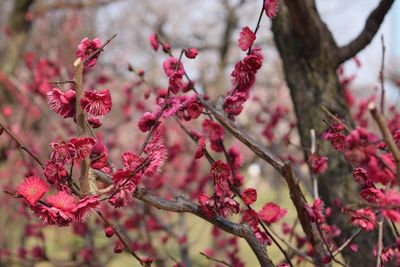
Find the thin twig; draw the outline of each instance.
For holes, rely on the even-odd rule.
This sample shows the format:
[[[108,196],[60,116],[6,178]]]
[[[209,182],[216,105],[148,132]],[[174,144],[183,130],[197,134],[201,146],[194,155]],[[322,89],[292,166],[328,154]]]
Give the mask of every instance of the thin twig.
[[[170,94],[171,90],[171,87],[169,86],[165,97],[163,105],[161,109],[158,113],[155,119],[154,123],[151,127],[146,137],[146,138],[141,147],[139,150],[138,155],[140,156],[143,152],[149,141],[153,133],[158,126],[159,120],[160,120],[163,113],[167,107]],[[181,63],[182,57],[184,53],[184,49],[183,51],[182,49],[177,63],[174,72],[176,73]]]
[[[347,247],[361,232],[362,231],[360,227],[353,235],[349,238],[336,250],[332,253],[334,257],[335,256],[337,255]]]
[[[20,149],[21,149],[27,153],[40,165],[42,169],[44,169],[44,165],[39,158],[30,151],[19,139],[15,134],[1,123],[0,124],[0,130],[2,130],[6,132],[18,145]]]
[[[104,216],[100,211],[97,211],[97,215],[102,219],[105,224],[112,227],[115,234],[120,241],[124,246],[127,251],[135,258],[137,259],[140,264],[140,265],[148,267],[151,265],[145,262],[132,250],[130,246],[125,240],[119,232],[117,228],[112,225]]]
[[[267,226],[269,231],[275,236],[283,243],[295,253],[293,254],[295,254],[303,258],[307,261],[311,263],[315,263],[312,258],[292,245],[291,243],[287,241],[283,238],[270,227]]]
[[[344,267],[346,267],[346,265],[335,258],[335,257],[332,252],[332,250],[331,250],[329,245],[326,240],[318,223],[317,221],[316,225],[319,233],[322,239],[329,254],[332,260],[337,263]]]
[[[381,260],[383,245],[383,217],[382,219],[378,221],[378,245],[376,259],[376,267],[380,267],[381,265]]]
[[[351,129],[351,128],[346,125],[343,121],[333,114],[325,107],[321,105],[320,107],[322,111],[332,119],[334,120],[340,124],[349,132],[353,131]]]
[[[382,34],[381,36],[382,55],[381,62],[381,66],[379,74],[379,79],[381,87],[381,96],[380,109],[383,116],[384,114],[385,94],[384,79],[384,73],[385,55],[386,46],[385,48],[384,38]]]
[[[91,53],[83,62],[84,65],[86,63],[95,56],[102,51],[103,51],[104,47],[110,43],[117,35],[118,34],[114,34],[112,37],[107,40],[106,41],[102,46]]]
[[[67,80],[65,81],[50,81],[46,83],[56,85],[65,84],[75,84],[75,81],[73,80]]]
[[[318,183],[316,175],[312,172],[311,173],[312,180],[313,186],[313,193],[314,199],[319,198],[318,189]],[[311,129],[310,131],[311,141],[311,154],[315,154],[316,152],[316,136],[315,129]]]
[[[200,255],[204,256],[206,258],[211,261],[213,261],[223,265],[232,267],[232,265],[223,260],[220,260],[209,256],[202,252],[200,252]]]

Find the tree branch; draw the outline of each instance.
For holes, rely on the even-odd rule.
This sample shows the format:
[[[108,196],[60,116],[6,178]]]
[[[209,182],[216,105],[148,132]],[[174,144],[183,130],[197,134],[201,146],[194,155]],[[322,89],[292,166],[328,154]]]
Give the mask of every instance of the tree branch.
[[[140,200],[158,209],[179,213],[191,213],[209,222],[223,230],[234,235],[245,239],[255,254],[261,266],[274,266],[266,251],[265,246],[258,241],[253,232],[247,225],[243,224],[234,223],[220,216],[209,217],[204,213],[199,205],[181,196],[176,196],[174,200],[168,200],[155,195],[142,188],[137,188],[133,195],[136,199]],[[101,179],[107,183],[111,183],[111,176],[99,171],[95,174],[103,177]]]
[[[85,122],[86,118],[81,106],[80,101],[82,98],[84,93],[83,84],[83,63],[81,58],[77,58],[73,65],[74,69],[74,78],[76,94],[76,123],[78,128],[78,132],[80,137],[84,137],[86,133],[86,124]],[[90,190],[89,179],[90,160],[87,156],[85,159],[81,160],[81,173],[79,178],[80,184],[80,192],[83,197],[88,194]]]
[[[152,206],[162,210],[180,213],[184,212],[191,213],[211,223],[224,231],[245,239],[255,254],[261,266],[274,266],[271,260],[268,256],[264,245],[260,243],[249,226],[242,224],[234,223],[220,216],[209,217],[202,211],[200,206],[195,203],[180,196],[176,196],[174,200],[167,200],[154,195],[143,188],[137,188],[134,193],[134,197]]]
[[[276,156],[256,140],[243,131],[238,125],[228,118],[227,118],[222,110],[223,98],[219,98],[216,109],[212,106],[200,96],[198,98],[205,107],[213,114],[217,121],[225,127],[228,131],[257,155],[268,163],[285,178],[289,189],[291,198],[298,214],[298,216],[304,232],[316,251],[316,262],[323,267],[322,258],[327,253],[324,247],[320,236],[317,231],[315,224],[310,223],[305,210],[306,200],[299,185],[298,179],[294,174],[289,163],[283,161]]]
[[[379,29],[385,17],[395,0],[381,0],[379,4],[370,14],[367,19],[364,27],[360,34],[352,41],[348,44],[340,48],[339,49],[339,60],[338,65],[353,57],[370,43]]]

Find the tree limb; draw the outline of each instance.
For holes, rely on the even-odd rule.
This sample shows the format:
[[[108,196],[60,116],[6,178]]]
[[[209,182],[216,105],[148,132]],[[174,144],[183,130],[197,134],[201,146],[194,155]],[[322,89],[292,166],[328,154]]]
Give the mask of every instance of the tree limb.
[[[147,204],[159,209],[179,213],[191,213],[209,222],[223,230],[234,235],[245,239],[255,254],[261,266],[274,266],[266,251],[265,246],[258,241],[250,227],[245,224],[234,223],[220,216],[209,217],[204,213],[199,205],[181,196],[177,196],[174,200],[168,200],[153,194],[142,188],[137,188],[133,195],[136,199],[140,200]],[[106,181],[106,184],[111,184],[111,176],[100,171],[97,171],[95,175],[102,176],[102,181]]]
[[[202,211],[200,206],[195,203],[180,196],[177,197],[173,200],[167,200],[154,195],[143,188],[137,188],[134,193],[134,197],[150,205],[162,210],[181,213],[184,212],[191,213],[211,223],[224,231],[245,239],[255,254],[261,266],[274,266],[266,251],[265,246],[260,243],[249,226],[242,224],[234,223],[220,216],[209,217]]]
[[[315,224],[310,223],[305,210],[306,200],[299,185],[299,182],[297,178],[294,174],[289,163],[283,161],[276,156],[256,140],[243,131],[238,125],[228,118],[225,115],[222,109],[223,98],[220,98],[217,104],[217,108],[215,108],[206,101],[199,96],[199,99],[204,106],[213,114],[217,121],[223,125],[228,131],[257,155],[268,163],[285,178],[289,189],[291,198],[296,210],[304,232],[316,251],[316,262],[322,266],[323,266],[322,257],[327,254],[320,236],[317,231]]]
[[[379,29],[385,17],[395,0],[381,0],[379,4],[370,14],[367,19],[364,27],[360,34],[353,40],[348,44],[338,49],[340,50],[338,55],[339,59],[339,64],[340,64],[353,57],[370,43]]]

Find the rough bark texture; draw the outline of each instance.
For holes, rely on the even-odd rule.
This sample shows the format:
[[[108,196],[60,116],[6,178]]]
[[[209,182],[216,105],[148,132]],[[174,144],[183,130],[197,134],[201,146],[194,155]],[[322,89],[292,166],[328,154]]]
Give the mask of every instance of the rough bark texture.
[[[31,23],[25,19],[25,15],[29,8],[33,4],[34,0],[19,0],[15,1],[15,5],[9,20],[8,26],[10,30],[11,35],[8,40],[6,48],[1,59],[0,65],[1,69],[5,74],[9,74],[13,72],[20,56],[23,46],[26,40],[27,36]]]
[[[0,56],[0,71],[7,75],[12,74],[16,67],[18,60],[19,60],[30,29],[31,23],[24,18],[26,13],[34,2],[34,0],[19,0],[15,1],[14,8],[11,14],[8,22],[8,26],[10,30],[10,36],[6,39],[7,43],[6,47]],[[0,94],[7,103],[13,102],[13,96],[5,89],[3,84],[0,83]],[[0,100],[0,105],[2,102]]]
[[[328,128],[324,120],[330,121],[320,109],[321,104],[333,113],[343,117],[348,125],[354,125],[337,77],[336,70],[340,62],[338,58],[340,51],[327,27],[320,19],[313,0],[287,0],[282,2],[278,17],[274,19],[272,28],[276,44],[282,59],[287,82],[291,95],[297,117],[299,133],[303,147],[310,147],[310,129],[315,129],[318,135]],[[332,206],[335,199],[340,199],[347,203],[352,203],[359,199],[358,189],[351,175],[352,169],[340,153],[334,150],[328,142],[320,142],[320,153],[329,157],[329,170],[319,177],[319,193],[327,205]],[[371,251],[377,241],[377,235],[370,234],[366,236],[362,234],[356,240],[359,246],[359,253],[343,252],[351,265],[364,266],[374,266],[376,261]],[[347,218],[334,209],[331,218],[331,223],[338,225],[342,231],[342,240],[350,236],[354,228],[351,227]],[[392,236],[388,226],[384,240],[389,240]]]

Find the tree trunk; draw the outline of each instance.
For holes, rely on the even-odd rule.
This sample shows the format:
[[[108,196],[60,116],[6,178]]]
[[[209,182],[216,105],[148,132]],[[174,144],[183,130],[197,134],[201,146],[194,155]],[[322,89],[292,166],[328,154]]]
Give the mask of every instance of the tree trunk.
[[[344,118],[347,124],[352,126],[353,122],[340,85],[337,77],[336,70],[339,64],[338,59],[338,48],[331,34],[324,23],[320,21],[313,1],[308,1],[304,8],[309,8],[305,18],[298,14],[290,14],[294,5],[292,0],[287,0],[285,5],[281,0],[281,8],[277,17],[273,21],[272,28],[276,44],[282,59],[286,79],[291,95],[297,119],[299,133],[303,147],[310,147],[310,129],[315,129],[318,137],[327,127],[325,121],[330,121],[319,107],[324,106],[334,114],[338,114]],[[320,196],[328,206],[333,207],[333,212],[329,222],[338,226],[342,231],[341,238],[336,242],[340,245],[345,239],[351,236],[355,228],[351,227],[346,215],[342,215],[339,210],[334,208],[333,202],[336,198],[346,203],[353,203],[359,200],[359,189],[352,176],[352,169],[341,153],[333,149],[330,143],[321,140],[319,150],[320,154],[329,157],[329,169],[318,178]],[[360,250],[356,253],[345,250],[344,255],[350,262],[350,266],[375,266],[376,261],[371,249],[377,244],[377,231],[376,234],[360,235],[356,240]],[[390,228],[386,227],[384,241],[394,240]],[[303,11],[300,7],[296,7],[299,14]]]
[[[9,37],[7,45],[2,57],[0,66],[3,72],[9,74],[13,72],[17,63],[19,58],[29,30],[31,23],[25,19],[25,15],[32,4],[33,4],[34,0],[18,0],[20,1],[15,1],[15,5],[12,13],[10,17],[8,25],[10,30],[11,36]]]
[[[21,56],[21,53],[26,42],[29,31],[32,22],[26,20],[25,16],[30,7],[34,2],[34,0],[19,0],[14,2],[14,8],[11,14],[8,22],[8,26],[10,30],[10,36],[7,40],[7,44],[0,58],[0,70],[6,75],[12,74],[14,71],[19,60]],[[0,85],[0,90],[3,92],[6,101],[9,103],[13,101],[13,97],[8,92],[5,88],[1,88],[1,87],[5,85]]]

